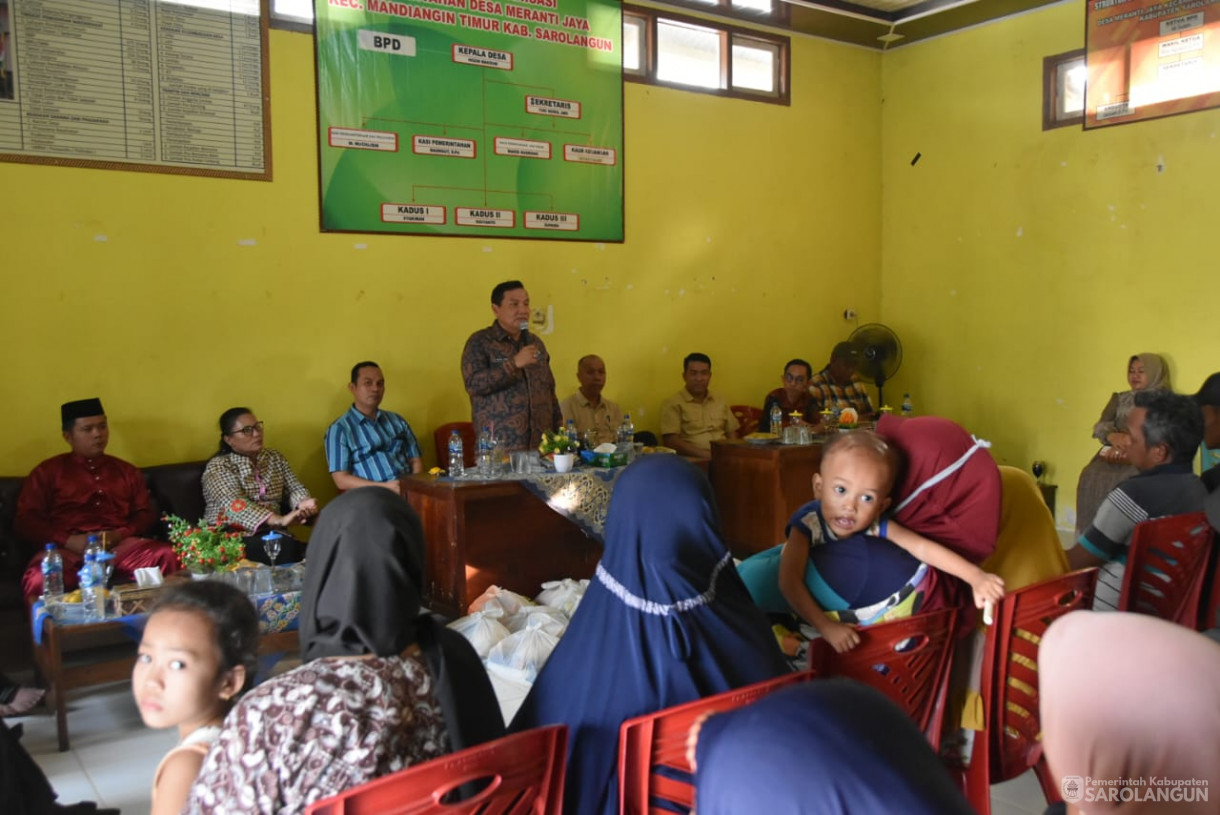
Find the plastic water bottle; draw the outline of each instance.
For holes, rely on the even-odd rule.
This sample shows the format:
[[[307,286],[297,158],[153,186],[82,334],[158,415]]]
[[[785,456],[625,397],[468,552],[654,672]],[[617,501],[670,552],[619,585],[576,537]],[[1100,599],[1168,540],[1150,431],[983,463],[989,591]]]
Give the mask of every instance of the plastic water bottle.
[[[634,441],[635,428],[630,415],[625,413],[622,422],[618,428],[617,441],[619,445],[631,445]]]
[[[454,428],[448,441],[448,468],[450,477],[456,478],[462,476],[465,470],[464,463],[464,447],[462,438],[458,430]]]
[[[781,434],[783,430],[783,410],[777,401],[772,406],[769,413],[769,429],[771,433]]]
[[[913,407],[910,395],[909,393],[904,393],[903,400],[901,406],[901,415],[904,417],[909,417],[913,415]]]
[[[570,443],[574,446],[579,446],[579,436],[574,419],[568,419],[566,423],[565,433]]]
[[[494,444],[489,426],[484,426],[478,435],[477,450],[477,467],[479,475],[484,478],[492,477]]]
[[[43,601],[49,612],[61,602],[64,591],[63,560],[54,543],[47,543],[45,547],[46,551],[41,566],[43,581]]]
[[[104,619],[104,613],[102,604],[104,597],[103,593],[99,590],[96,560],[92,554],[87,554],[85,560],[84,565],[79,574],[85,622],[97,622]]]
[[[87,543],[83,555],[87,560],[91,554],[94,558],[103,551],[98,534],[91,534],[87,536]]]

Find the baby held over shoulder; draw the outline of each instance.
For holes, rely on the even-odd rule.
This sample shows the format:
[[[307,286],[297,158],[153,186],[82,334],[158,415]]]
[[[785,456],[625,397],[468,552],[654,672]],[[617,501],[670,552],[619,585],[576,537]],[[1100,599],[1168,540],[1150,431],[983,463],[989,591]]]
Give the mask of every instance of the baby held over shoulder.
[[[801,508],[789,523],[786,543],[746,560],[739,570],[755,601],[767,611],[795,613],[815,628],[839,652],[850,650],[860,642],[856,627],[944,607],[937,569],[969,584],[977,608],[998,601],[1004,594],[1004,582],[944,546],[882,517],[889,507],[899,459],[893,446],[872,431],[856,431],[833,438],[824,451],[819,472],[813,479],[814,501]]]

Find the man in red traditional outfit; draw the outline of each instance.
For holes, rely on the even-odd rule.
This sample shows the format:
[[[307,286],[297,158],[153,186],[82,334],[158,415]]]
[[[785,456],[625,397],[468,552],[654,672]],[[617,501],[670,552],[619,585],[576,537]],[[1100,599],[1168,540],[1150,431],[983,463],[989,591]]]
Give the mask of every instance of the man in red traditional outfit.
[[[134,569],[157,566],[166,575],[180,568],[177,557],[168,543],[144,537],[151,531],[157,519],[142,473],[134,465],[104,454],[110,436],[101,401],[95,398],[65,403],[61,408],[63,436],[73,451],[48,459],[37,466],[25,480],[17,503],[15,530],[27,541],[40,547],[49,541],[58,545],[63,560],[65,590],[76,588],[88,535],[104,536],[108,546],[114,547],[116,582],[132,580]],[[28,565],[22,585],[27,604],[42,594],[41,562],[45,552],[40,552]]]

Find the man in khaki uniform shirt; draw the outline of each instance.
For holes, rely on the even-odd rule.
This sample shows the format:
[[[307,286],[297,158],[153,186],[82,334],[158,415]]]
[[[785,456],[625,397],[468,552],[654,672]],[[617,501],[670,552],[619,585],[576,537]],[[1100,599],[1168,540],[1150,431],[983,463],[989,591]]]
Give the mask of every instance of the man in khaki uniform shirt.
[[[616,403],[602,397],[606,376],[604,361],[596,355],[587,355],[578,361],[577,376],[580,386],[578,390],[559,404],[565,421],[574,420],[577,430],[583,438],[587,431],[596,430],[596,443],[615,442],[617,431],[623,420],[623,412]]]
[[[691,353],[684,360],[684,388],[664,402],[661,412],[661,429],[663,444],[676,450],[681,454],[697,458],[710,459],[710,441],[726,438],[735,438],[739,425],[728,404],[708,390],[711,374],[711,359],[702,353]]]

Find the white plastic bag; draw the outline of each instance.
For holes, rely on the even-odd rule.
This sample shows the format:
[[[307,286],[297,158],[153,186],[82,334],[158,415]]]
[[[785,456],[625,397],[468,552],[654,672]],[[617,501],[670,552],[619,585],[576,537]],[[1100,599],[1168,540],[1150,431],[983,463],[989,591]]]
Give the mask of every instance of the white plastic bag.
[[[506,589],[493,585],[468,606],[468,613],[487,610],[490,605],[502,609],[505,617],[515,614],[520,611],[522,606],[531,606],[535,604],[528,598]]]
[[[511,681],[533,683],[560,639],[543,629],[543,617],[535,616],[522,631],[509,635],[494,646],[488,655],[486,664],[489,671]]]
[[[588,580],[563,579],[558,581],[549,581],[542,584],[543,591],[535,598],[535,602],[545,606],[550,606],[558,609],[570,618],[575,612],[589,584]]]
[[[559,609],[544,605],[524,606],[519,612],[504,619],[503,623],[510,633],[516,633],[527,629],[532,621],[537,619],[539,628],[557,637],[562,637],[570,618]]]
[[[470,642],[480,659],[486,659],[492,647],[511,634],[509,630],[500,620],[503,612],[498,606],[484,611],[478,611],[449,623],[448,627],[460,634]]]

